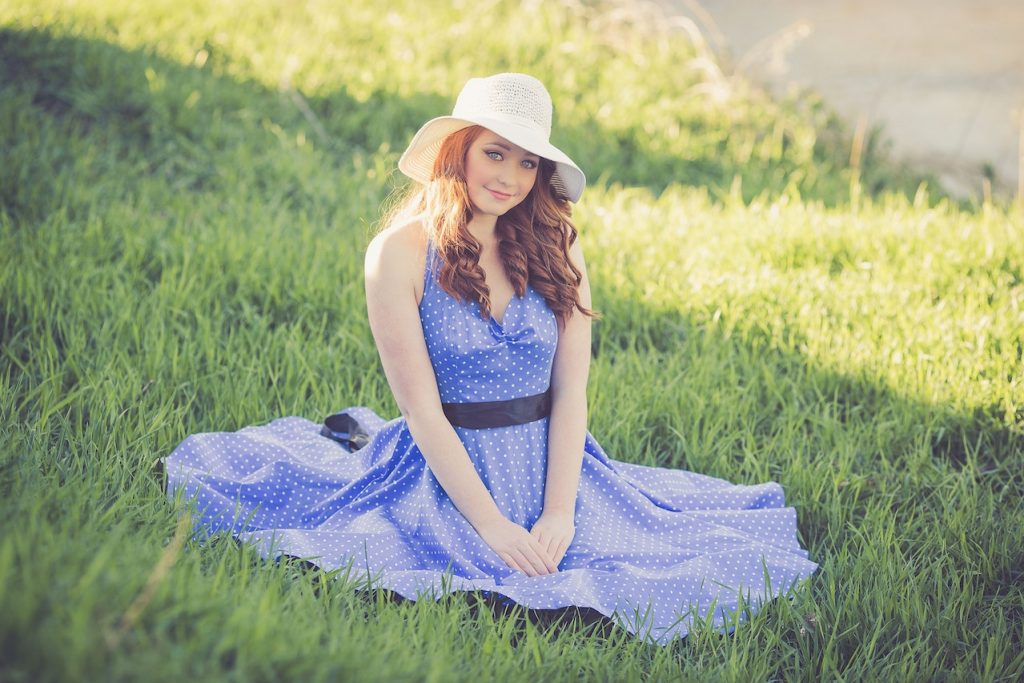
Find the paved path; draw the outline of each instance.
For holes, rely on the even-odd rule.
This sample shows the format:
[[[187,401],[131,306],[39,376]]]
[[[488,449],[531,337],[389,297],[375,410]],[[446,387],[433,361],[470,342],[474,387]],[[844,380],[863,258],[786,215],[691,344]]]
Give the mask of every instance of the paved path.
[[[995,192],[1006,196],[1016,194],[1024,144],[1021,140],[1024,112],[1024,0],[655,0],[669,13],[693,17],[710,40],[715,33],[696,7],[703,8],[720,31],[733,63],[777,94],[785,92],[791,83],[813,87],[853,126],[862,116],[868,126],[883,125],[883,134],[891,140],[893,154],[938,175],[950,190],[962,196],[981,195],[984,164],[989,164],[995,176]],[[787,34],[790,39],[790,50],[771,50],[771,42],[784,48]]]

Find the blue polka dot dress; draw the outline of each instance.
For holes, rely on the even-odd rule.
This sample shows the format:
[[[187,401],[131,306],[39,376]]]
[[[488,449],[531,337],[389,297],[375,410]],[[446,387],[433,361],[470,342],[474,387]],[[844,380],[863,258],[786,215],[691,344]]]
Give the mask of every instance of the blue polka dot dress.
[[[589,607],[609,617],[632,633],[662,645],[686,634],[696,616],[724,628],[745,616],[739,605],[754,609],[812,574],[817,566],[798,542],[795,509],[785,506],[782,488],[774,482],[744,486],[692,472],[627,463],[610,458],[587,431],[575,511],[576,535],[554,574],[531,577],[507,566],[459,512],[431,472],[402,417],[386,421],[365,406],[346,409],[369,431],[370,443],[353,452],[319,433],[322,425],[294,415],[234,431],[190,435],[164,460],[169,497],[179,491],[195,500],[203,530],[225,530],[256,547],[264,557],[298,556],[326,569],[337,569],[360,586],[391,589],[409,600],[474,589],[530,608]],[[436,283],[438,260],[433,244],[428,244],[424,291],[419,311],[442,402],[497,401],[538,394],[548,388],[557,338],[556,319],[543,297],[532,288],[510,302],[502,321],[481,318],[477,302],[459,302]],[[543,511],[548,417],[524,424],[484,429],[455,428],[483,482],[506,517],[529,530]]]

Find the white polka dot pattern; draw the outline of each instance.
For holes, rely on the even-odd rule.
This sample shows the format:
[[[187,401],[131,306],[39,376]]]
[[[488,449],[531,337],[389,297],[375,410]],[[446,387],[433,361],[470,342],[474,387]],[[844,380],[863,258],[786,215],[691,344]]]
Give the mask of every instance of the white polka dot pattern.
[[[696,615],[725,629],[742,601],[755,609],[812,574],[817,566],[798,544],[795,509],[786,506],[779,484],[740,485],[692,472],[633,464],[611,459],[587,431],[576,508],[576,534],[555,574],[531,577],[510,568],[486,545],[436,481],[401,417],[387,422],[365,406],[346,409],[371,431],[371,443],[353,453],[319,434],[320,425],[295,415],[235,431],[189,435],[165,460],[169,497],[179,488],[198,503],[200,532],[226,529],[267,557],[300,556],[326,569],[347,568],[349,580],[364,580],[413,600],[457,590],[481,590],[532,608],[589,607],[611,617],[632,633],[663,646],[686,634]],[[477,303],[459,303],[436,283],[436,253],[430,244],[420,314],[443,402],[503,400],[538,393],[547,388],[558,334],[553,313],[533,288],[509,305],[501,322],[481,319]],[[526,424],[482,430],[456,428],[481,478],[505,516],[529,529],[542,512],[548,418]]]

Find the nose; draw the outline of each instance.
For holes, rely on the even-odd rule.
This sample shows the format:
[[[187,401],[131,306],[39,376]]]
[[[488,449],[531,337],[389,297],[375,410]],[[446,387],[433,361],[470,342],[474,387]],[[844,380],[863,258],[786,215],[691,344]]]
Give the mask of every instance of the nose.
[[[510,173],[506,169],[502,168],[497,175],[497,179],[500,185],[504,186],[508,186],[510,184],[509,177]]]
[[[513,186],[517,187],[521,184],[527,182],[531,171],[528,169],[520,166],[515,168],[503,167],[498,171],[497,180],[504,187]]]

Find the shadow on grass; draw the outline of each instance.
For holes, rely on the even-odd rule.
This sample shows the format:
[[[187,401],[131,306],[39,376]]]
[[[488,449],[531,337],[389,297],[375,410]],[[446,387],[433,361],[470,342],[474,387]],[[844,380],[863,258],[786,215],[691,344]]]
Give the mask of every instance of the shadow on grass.
[[[572,606],[552,609],[538,609],[526,608],[487,591],[454,591],[444,595],[438,600],[438,604],[447,605],[457,601],[465,603],[472,618],[476,620],[483,611],[489,612],[494,620],[510,620],[514,622],[510,638],[514,648],[524,636],[527,621],[544,631],[551,630],[557,633],[567,631],[606,639],[622,628],[614,621],[593,608]],[[314,563],[298,557],[284,555],[281,559],[300,572],[309,575],[317,595],[323,590],[328,589],[331,579],[325,579],[328,575]],[[370,591],[357,589],[356,594],[368,608],[376,607],[379,599],[388,604],[401,605],[415,602],[388,588],[375,588]]]
[[[812,359],[801,354],[770,347],[772,332],[749,330],[742,341],[734,334],[727,338],[717,331],[712,331],[677,312],[654,309],[639,302],[631,301],[617,308],[629,310],[629,320],[623,324],[611,319],[595,325],[593,357],[638,351],[671,354],[689,338],[712,339],[697,345],[732,348],[736,358],[756,358],[757,364],[736,369],[743,387],[758,393],[765,414],[776,414],[783,405],[779,398],[771,394],[763,379],[766,375],[790,382],[799,375],[802,383],[787,399],[809,404],[820,402],[823,395],[830,398],[832,415],[841,424],[854,423],[896,405],[899,413],[919,415],[921,424],[931,426],[928,438],[932,455],[938,462],[946,462],[955,470],[962,469],[974,454],[979,468],[990,471],[1004,469],[1024,452],[1024,412],[1018,410],[1012,426],[1007,424],[1005,407],[999,401],[974,407],[969,413],[912,399],[876,381],[852,377],[819,365]],[[670,452],[669,444],[678,442],[678,436],[662,425],[654,424],[655,440]],[[602,301],[615,302],[616,293],[594,282],[593,294],[599,308]],[[1008,471],[1009,482],[999,480],[998,485],[1024,482],[1024,472]],[[784,338],[800,338],[800,331],[787,329],[773,333]],[[903,441],[893,444],[892,453],[903,453],[912,444]]]
[[[303,135],[327,151],[327,163],[348,164],[354,152],[401,151],[424,120],[448,112],[454,96],[424,95],[403,98],[385,90],[374,91],[366,101],[358,101],[343,89],[322,97],[303,98],[316,121],[311,123],[292,99],[297,93],[272,90],[255,81],[240,81],[214,72],[232,58],[207,43],[199,48],[207,56],[200,65],[187,66],[155,55],[149,50],[129,50],[95,39],[54,35],[46,31],[0,28],[0,94],[29,109],[28,126],[47,118],[71,135],[92,134],[105,142],[96,163],[101,168],[104,157],[145,159],[136,171],[163,177],[185,192],[217,189],[218,164],[238,163],[223,153],[253,143],[251,135],[291,137]],[[744,202],[764,192],[771,196],[781,193],[804,161],[787,157],[771,162],[736,162],[727,155],[724,140],[702,157],[683,159],[659,151],[636,130],[606,130],[589,126],[582,128],[562,127],[558,133],[565,149],[587,170],[589,176],[630,186],[647,186],[657,193],[670,184],[709,187],[714,198],[728,193],[736,176],[740,177]],[[61,193],[51,193],[53,168],[68,161],[72,148],[0,172],[0,200],[12,217],[37,219],[60,201]],[[294,177],[284,177],[254,157],[253,181],[268,192],[280,193],[297,205],[322,199],[306,193]],[[890,189],[911,196],[923,180],[934,180],[924,176],[888,177],[881,161],[875,175],[867,158],[861,176],[869,195]],[[833,130],[817,144],[813,162],[823,180],[839,176],[825,172],[846,155],[847,141]],[[848,182],[819,181],[816,186],[803,179],[796,184],[804,198],[832,204],[848,202]],[[25,117],[12,124],[4,123],[12,139],[24,134]],[[328,137],[319,141],[318,124]]]

